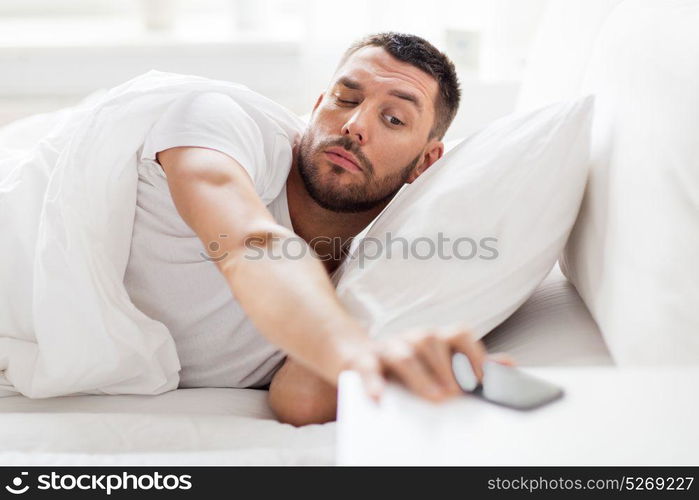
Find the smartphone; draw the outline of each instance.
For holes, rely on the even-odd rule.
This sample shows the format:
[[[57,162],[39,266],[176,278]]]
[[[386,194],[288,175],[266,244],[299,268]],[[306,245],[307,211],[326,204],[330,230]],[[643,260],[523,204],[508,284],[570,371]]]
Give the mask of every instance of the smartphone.
[[[492,361],[486,361],[483,365],[483,377],[482,382],[478,383],[468,358],[463,353],[454,353],[452,360],[452,366],[454,375],[457,382],[464,391],[478,396],[490,402],[521,410],[527,410],[539,407],[562,397],[563,393],[562,388],[550,382],[523,372],[517,368]]]

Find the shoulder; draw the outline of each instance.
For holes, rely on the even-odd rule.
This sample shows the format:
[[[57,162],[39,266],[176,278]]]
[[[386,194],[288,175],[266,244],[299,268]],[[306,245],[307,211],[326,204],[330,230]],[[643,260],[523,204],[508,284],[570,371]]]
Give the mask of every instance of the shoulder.
[[[186,95],[175,103],[170,109],[170,115],[177,114],[191,121],[203,118],[207,120],[225,118],[232,115],[238,115],[246,113],[237,101],[227,94],[216,92],[206,92]]]

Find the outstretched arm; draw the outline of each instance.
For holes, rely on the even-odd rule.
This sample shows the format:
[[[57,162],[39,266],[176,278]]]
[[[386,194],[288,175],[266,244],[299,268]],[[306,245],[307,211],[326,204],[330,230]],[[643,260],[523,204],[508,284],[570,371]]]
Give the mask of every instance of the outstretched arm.
[[[416,331],[382,341],[371,341],[356,320],[343,308],[320,261],[309,250],[301,257],[287,258],[281,250],[286,240],[299,237],[275,221],[255,191],[252,181],[241,165],[230,157],[215,150],[195,147],[178,147],[159,152],[157,158],[166,174],[171,195],[179,214],[198,236],[208,251],[216,249],[212,258],[227,281],[232,292],[258,330],[292,358],[275,377],[270,396],[272,405],[281,419],[298,424],[327,420],[334,417],[335,387],[340,372],[349,369],[358,372],[369,395],[378,399],[384,384],[384,376],[394,376],[420,396],[437,401],[460,392],[451,371],[451,356],[454,351],[463,352],[470,359],[477,377],[481,378],[485,351],[481,343],[472,341],[464,329]]]
[[[310,251],[300,258],[286,258],[281,251],[284,240],[299,237],[276,222],[255,191],[252,181],[242,166],[229,156],[214,150],[195,147],[178,147],[159,152],[157,158],[166,174],[171,195],[179,214],[198,236],[208,251],[212,242],[219,243],[212,258],[226,279],[234,295],[259,331],[302,365],[330,384],[334,384],[339,374],[347,365],[347,361],[368,348],[369,341],[359,324],[346,312],[337,299],[332,285],[320,261]]]

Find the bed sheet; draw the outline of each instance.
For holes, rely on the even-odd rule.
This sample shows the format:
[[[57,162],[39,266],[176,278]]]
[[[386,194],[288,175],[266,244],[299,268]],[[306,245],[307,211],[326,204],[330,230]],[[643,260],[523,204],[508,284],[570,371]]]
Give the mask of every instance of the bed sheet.
[[[499,351],[508,352],[521,366],[607,366],[615,364],[598,327],[574,287],[565,277],[556,265],[530,298],[509,318],[483,339],[489,351]]]
[[[247,389],[202,388],[198,389],[180,389],[157,396],[100,396],[92,395],[39,399],[31,399],[21,396],[0,398],[0,464],[43,464],[64,465],[113,464],[128,465],[165,464],[274,464],[329,464],[334,462],[335,423],[297,428],[276,421],[266,401],[266,391]]]

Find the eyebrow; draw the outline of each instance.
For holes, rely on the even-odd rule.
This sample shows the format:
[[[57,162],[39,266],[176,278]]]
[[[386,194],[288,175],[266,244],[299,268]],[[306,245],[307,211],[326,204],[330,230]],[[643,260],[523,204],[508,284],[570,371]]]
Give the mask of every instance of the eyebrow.
[[[338,81],[338,83],[344,86],[353,90],[363,90],[363,86],[358,82],[348,77],[341,77]]]
[[[422,111],[422,102],[418,97],[411,93],[399,90],[393,90],[389,91],[389,95],[411,102],[419,111]],[[365,88],[358,82],[348,77],[341,77],[338,81],[338,83],[350,89],[355,90],[362,90]]]

